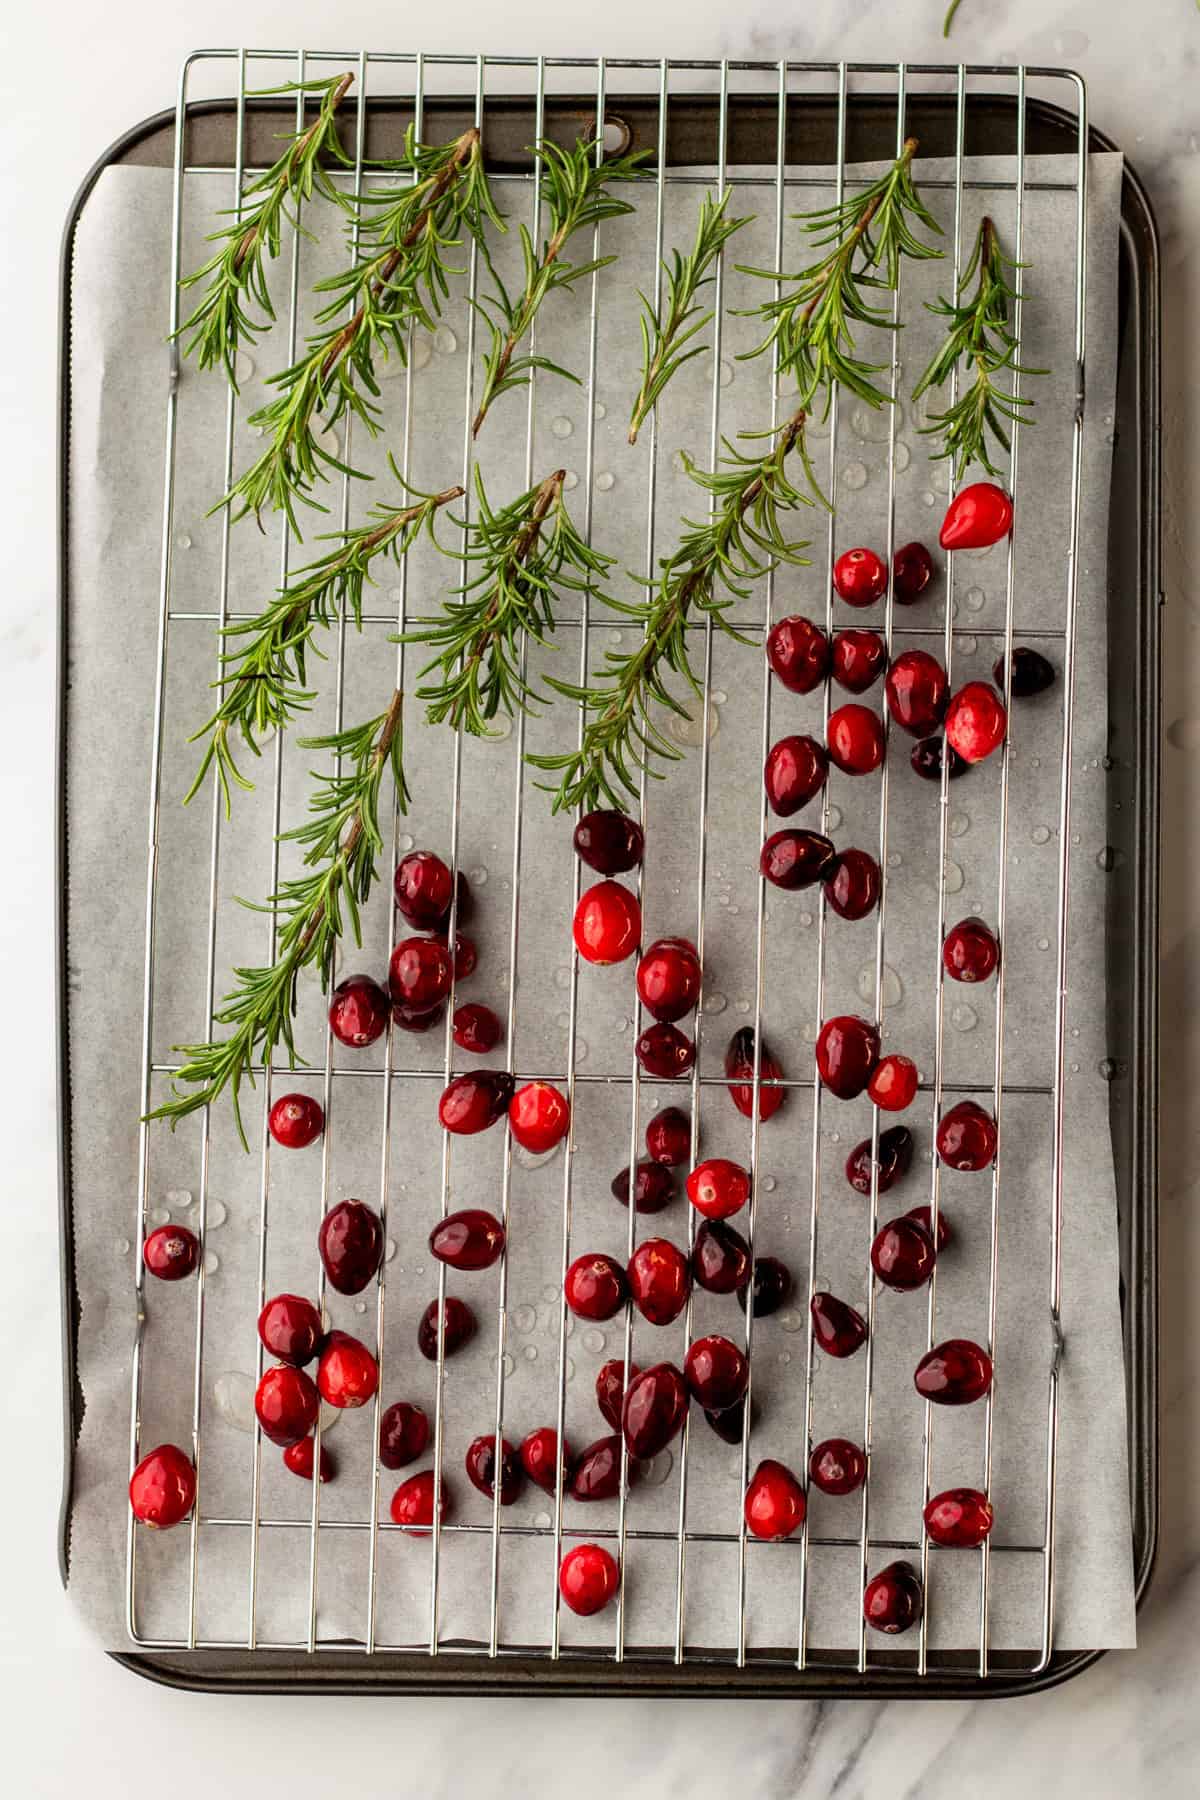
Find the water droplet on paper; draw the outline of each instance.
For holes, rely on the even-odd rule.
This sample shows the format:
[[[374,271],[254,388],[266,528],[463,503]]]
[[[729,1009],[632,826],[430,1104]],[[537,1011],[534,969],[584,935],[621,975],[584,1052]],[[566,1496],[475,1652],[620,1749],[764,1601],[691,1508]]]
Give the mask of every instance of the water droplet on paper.
[[[900,852],[894,850],[888,853],[886,861],[889,868],[896,868],[902,865],[902,856]]]
[[[791,1354],[787,1351],[780,1352],[777,1359],[780,1365],[788,1365],[791,1361]]]
[[[169,1222],[170,1214],[166,1207],[158,1206],[148,1210],[147,1217],[150,1223],[156,1226],[164,1225]]]
[[[531,1343],[524,1346],[522,1354],[527,1363],[537,1360],[538,1353],[536,1345]]]
[[[978,640],[974,635],[966,634],[958,639],[958,648],[965,656],[973,656],[978,648]]]
[[[575,1046],[575,1063],[582,1063],[587,1060],[590,1053],[590,1046],[587,1040],[581,1036],[577,1036]]]
[[[1095,859],[1098,867],[1105,872],[1110,872],[1117,867],[1119,859],[1118,853],[1112,845],[1106,845],[1098,852]]]
[[[575,1372],[575,1364],[572,1358],[566,1357],[564,1364],[564,1372],[565,1380],[569,1382],[574,1378]]]
[[[366,1301],[359,1299],[354,1304],[354,1312],[360,1316],[366,1315],[367,1310],[367,1305]]]
[[[458,339],[453,330],[447,325],[441,324],[436,329],[433,340],[436,349],[440,355],[451,355],[458,349]]]
[[[856,460],[844,465],[840,475],[844,486],[853,492],[861,491],[867,483],[868,471],[865,464],[860,461]]]
[[[725,358],[721,358],[719,373],[719,386],[726,389],[733,383],[735,376],[735,369],[733,363]]]
[[[948,822],[948,832],[952,837],[959,838],[965,834],[969,828],[970,821],[968,816],[962,813],[955,813],[950,816]]]
[[[528,1303],[523,1303],[516,1308],[513,1315],[513,1322],[517,1330],[523,1333],[531,1332],[535,1328],[537,1316],[535,1307]]]
[[[131,1242],[128,1238],[122,1238],[117,1241],[117,1249],[119,1254],[123,1256],[129,1255],[132,1247]]]
[[[669,717],[666,728],[668,736],[681,746],[691,749],[700,746],[704,740],[703,714],[691,716],[672,712]],[[720,713],[716,706],[710,704],[708,710],[708,734],[710,741],[719,733]]]
[[[804,1329],[806,1321],[803,1313],[796,1309],[788,1307],[782,1310],[777,1317],[781,1329],[790,1334],[797,1333]]]
[[[182,533],[177,535],[174,541],[177,549],[185,551],[192,547],[192,539],[188,533]]]
[[[622,1035],[626,1034],[630,1029],[632,1022],[628,1016],[622,1016],[617,1022],[616,1028],[618,1033]]]
[[[735,1003],[735,1010],[740,1014],[748,1014],[751,1010],[751,1003],[748,999],[740,998]]]
[[[932,491],[927,490],[922,493],[921,499],[924,505],[928,508],[932,508],[936,503],[936,496]]]
[[[838,828],[843,822],[844,815],[841,808],[834,804],[830,804],[827,809],[826,820],[828,829],[833,830]]]
[[[703,997],[702,1010],[705,1014],[718,1014],[724,1011],[729,1003],[727,997],[718,990],[714,989],[706,992]]]
[[[900,424],[900,409],[889,406],[872,407],[865,403],[855,407],[850,416],[850,426],[855,435],[864,442],[886,443],[890,436],[890,421],[894,409]]]
[[[607,416],[607,406],[601,401],[596,401],[594,407],[594,415],[597,420],[604,420]]]
[[[798,921],[801,927],[807,929],[813,924],[813,914],[808,911],[802,911],[798,916]]]
[[[542,1290],[543,1299],[548,1303],[553,1303],[559,1298],[561,1291],[560,1285],[556,1283],[547,1283]]]
[[[474,887],[480,887],[487,884],[489,872],[485,865],[479,865],[469,871],[469,882]]]
[[[428,335],[423,331],[414,333],[410,354],[411,367],[415,370],[420,370],[428,365],[432,357],[432,344]]]
[[[911,451],[909,445],[904,440],[897,440],[895,447],[895,465],[897,472],[903,473],[909,468],[911,461]]]
[[[168,1189],[163,1197],[165,1205],[172,1211],[187,1211],[191,1209],[194,1203],[191,1191],[186,1189]]]
[[[1037,948],[1044,952],[1049,950],[1050,946],[1050,942],[1048,938],[1044,936],[1037,939]]]
[[[228,1425],[245,1432],[253,1432],[256,1422],[254,1405],[255,1383],[251,1376],[239,1371],[228,1371],[217,1376],[213,1385],[213,1398],[219,1415]]]
[[[533,1523],[539,1530],[545,1530],[550,1528],[552,1523],[551,1516],[547,1511],[540,1511],[534,1516]]]
[[[646,1485],[655,1487],[663,1485],[667,1480],[674,1465],[672,1452],[664,1449],[652,1459],[641,1463],[642,1479]]]
[[[515,1360],[511,1353],[506,1352],[501,1360],[494,1352],[489,1360],[489,1365],[493,1373],[498,1372],[502,1362],[504,1376],[508,1376],[512,1374],[515,1368]]]
[[[598,492],[608,492],[614,487],[616,478],[612,471],[602,470],[595,476],[595,486]]]
[[[968,611],[979,613],[985,605],[986,597],[984,590],[978,586],[971,586],[965,591],[964,602]]]
[[[1103,1080],[1110,1082],[1116,1078],[1118,1071],[1117,1062],[1111,1058],[1103,1058],[1098,1065],[1098,1072]]]
[[[214,1275],[220,1268],[219,1258],[216,1252],[210,1251],[205,1254],[203,1262],[203,1270],[206,1275]]]
[[[962,868],[955,862],[947,858],[944,864],[943,883],[946,893],[958,893],[964,887],[965,877]]]
[[[579,484],[579,477],[577,472],[571,469],[565,470],[563,486],[566,491],[573,491]]]
[[[559,415],[552,420],[551,431],[556,438],[566,440],[573,434],[574,427],[572,421],[564,415]]]
[[[903,986],[898,973],[890,966],[884,963],[881,974],[881,999],[884,1007],[891,1008],[899,1004],[903,996]],[[857,979],[858,992],[864,1000],[874,1001],[876,982],[876,966],[872,963],[864,965],[860,970]]]
[[[964,1002],[960,1002],[953,1007],[950,1014],[950,1019],[953,1026],[962,1033],[974,1029],[978,1021],[978,1015],[970,1005]]]
[[[596,1328],[590,1328],[582,1333],[581,1341],[586,1349],[594,1353],[598,1353],[604,1349],[606,1341],[604,1334]]]
[[[210,1197],[207,1202],[206,1213],[206,1230],[216,1230],[225,1224],[228,1218],[228,1208],[222,1200]]]
[[[1051,833],[1049,828],[1044,825],[1038,825],[1033,828],[1030,834],[1031,841],[1035,844],[1042,845],[1050,841]]]
[[[774,1192],[777,1186],[776,1178],[772,1175],[767,1175],[762,1178],[760,1185],[764,1192]]]

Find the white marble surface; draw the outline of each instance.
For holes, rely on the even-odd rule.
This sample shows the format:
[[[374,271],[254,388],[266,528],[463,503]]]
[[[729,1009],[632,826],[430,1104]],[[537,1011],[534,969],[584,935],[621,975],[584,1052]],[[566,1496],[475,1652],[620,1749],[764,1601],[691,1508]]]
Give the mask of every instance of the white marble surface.
[[[0,601],[0,723],[8,850],[3,955],[10,1016],[0,1055],[9,1122],[0,1238],[5,1276],[0,1332],[6,1478],[1,1484],[0,1708],[11,1791],[22,1796],[137,1794],[150,1772],[167,1773],[180,1800],[216,1791],[239,1797],[356,1785],[369,1795],[504,1795],[568,1780],[576,1793],[803,1796],[1078,1794],[1179,1796],[1196,1792],[1200,1744],[1195,1705],[1200,1506],[1194,1495],[1200,1356],[1188,1312],[1200,1246],[1190,1204],[1200,1116],[1188,1103],[1200,1071],[1200,607],[1187,578],[1200,556],[1200,512],[1187,505],[1184,473],[1200,437],[1192,396],[1200,373],[1190,308],[1200,308],[1200,127],[1195,104],[1200,18],[1192,0],[1076,4],[964,0],[951,50],[966,59],[1069,62],[1088,77],[1094,120],[1124,146],[1150,184],[1164,238],[1166,395],[1164,868],[1163,1311],[1163,1515],[1158,1568],[1136,1652],[1110,1656],[1070,1686],[1034,1700],[972,1705],[571,1703],[214,1701],[147,1688],[98,1655],[83,1638],[58,1589],[54,1552],[60,1450],[54,1123],[51,827],[54,607],[55,266],[61,219],[90,160],[127,124],[171,102],[180,57],[198,41],[580,52],[941,58],[940,0],[894,0],[887,6],[813,0],[790,11],[754,0],[724,9],[611,0],[599,16],[536,0],[491,8],[468,1],[437,22],[355,0],[215,0],[188,9],[114,0],[103,10],[66,0],[56,7],[12,9],[0,71],[0,217],[6,253],[0,304],[0,491],[7,495],[5,583]]]

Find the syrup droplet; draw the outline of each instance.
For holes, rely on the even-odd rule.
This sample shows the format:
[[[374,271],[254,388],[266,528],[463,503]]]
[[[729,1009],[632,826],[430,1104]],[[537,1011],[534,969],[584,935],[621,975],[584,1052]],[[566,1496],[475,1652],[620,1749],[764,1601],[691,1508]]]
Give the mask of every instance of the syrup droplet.
[[[203,1268],[205,1275],[213,1275],[219,1270],[220,1264],[219,1258],[216,1252],[209,1251],[204,1255]]]
[[[506,1352],[501,1360],[494,1352],[490,1359],[490,1367],[494,1373],[498,1371],[502,1364],[505,1377],[512,1375],[515,1368],[515,1360],[511,1353]]]
[[[948,830],[950,835],[955,838],[963,836],[969,828],[970,821],[968,816],[962,813],[951,814],[948,823]]]
[[[480,865],[469,871],[469,881],[473,887],[480,887],[486,885],[489,873],[486,866]]]
[[[228,1371],[217,1376],[213,1385],[213,1398],[219,1416],[233,1428],[246,1432],[253,1432],[255,1424],[254,1397],[256,1384],[249,1375],[239,1371]]]
[[[866,485],[868,480],[868,471],[865,464],[860,461],[856,460],[845,464],[840,475],[845,487],[853,492],[861,491]]]
[[[955,862],[947,858],[944,864],[944,888],[947,893],[957,893],[964,887],[965,877],[962,868]]]
[[[564,415],[559,415],[554,418],[551,424],[551,431],[556,438],[566,440],[573,434],[574,427],[572,421]]]
[[[614,487],[616,478],[612,472],[607,470],[602,470],[595,476],[595,486],[598,492],[608,492]]]
[[[984,590],[976,585],[968,588],[964,596],[964,602],[968,611],[978,613],[984,608],[986,597]]]
[[[830,804],[827,809],[826,816],[826,822],[828,830],[836,830],[843,822],[844,816],[841,808],[834,804]]]
[[[968,1003],[962,1002],[955,1005],[952,1009],[950,1015],[952,1025],[961,1032],[966,1032],[974,1029],[978,1021],[978,1015]]]
[[[894,453],[896,471],[902,473],[909,468],[911,461],[911,451],[909,445],[904,440],[897,440]]]
[[[790,1334],[798,1333],[805,1328],[805,1316],[796,1309],[788,1307],[782,1310],[778,1315],[778,1322],[781,1329]]]
[[[434,345],[439,354],[446,356],[453,354],[458,349],[458,340],[456,334],[449,326],[443,324],[438,326],[434,334]]]
[[[586,1349],[594,1353],[598,1353],[604,1349],[606,1341],[604,1333],[594,1328],[590,1328],[582,1334],[581,1341]]]
[[[602,401],[596,400],[594,408],[594,414],[597,420],[604,420],[607,416],[607,407]]]
[[[884,1007],[891,1008],[899,1004],[903,997],[903,988],[901,980],[895,969],[885,963],[882,968],[881,999]],[[874,1001],[876,981],[876,968],[874,963],[868,963],[860,969],[857,979],[858,992],[864,1000]]]
[[[776,1178],[771,1175],[763,1177],[760,1185],[765,1192],[771,1192],[775,1191],[777,1184]]]
[[[1041,845],[1046,843],[1050,840],[1051,834],[1049,828],[1044,825],[1040,825],[1033,828],[1030,834],[1031,840],[1034,844]]]
[[[718,990],[713,989],[706,992],[703,999],[702,1011],[707,1014],[718,1014],[724,1011],[729,1003],[726,996]]]

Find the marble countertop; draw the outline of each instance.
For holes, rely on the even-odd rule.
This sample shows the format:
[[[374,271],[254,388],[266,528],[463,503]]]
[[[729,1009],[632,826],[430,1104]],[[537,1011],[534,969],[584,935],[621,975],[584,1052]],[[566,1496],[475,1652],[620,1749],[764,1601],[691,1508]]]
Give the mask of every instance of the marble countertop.
[[[311,0],[207,0],[204,8],[159,9],[146,0],[111,0],[101,24],[75,0],[53,9],[20,8],[1,71],[2,241],[21,247],[0,297],[7,354],[0,362],[0,491],[9,494],[7,580],[0,606],[0,714],[9,838],[5,985],[13,1011],[0,1054],[11,1119],[0,1240],[8,1277],[0,1332],[8,1469],[0,1494],[6,1593],[0,1612],[1,1692],[20,1728],[5,1735],[14,1793],[55,1798],[86,1784],[99,1799],[140,1791],[132,1770],[169,1771],[175,1795],[251,1795],[356,1784],[369,1795],[509,1795],[553,1781],[585,1796],[616,1788],[632,1797],[727,1794],[864,1797],[1034,1794],[1174,1796],[1195,1793],[1200,1736],[1195,1705],[1200,1507],[1195,1495],[1200,1353],[1188,1316],[1200,1242],[1189,1201],[1200,1111],[1188,1104],[1200,1075],[1200,610],[1187,574],[1200,555],[1200,512],[1186,506],[1183,473],[1200,441],[1196,336],[1186,322],[1200,298],[1200,15],[1192,0],[1075,4],[963,0],[950,46],[940,40],[941,0],[778,7],[757,0],[700,15],[681,0],[611,0],[598,20],[540,0],[511,0],[502,12],[468,1],[435,24],[417,17],[382,28],[378,6],[344,0],[335,13]],[[1165,556],[1163,900],[1162,1285],[1162,1514],[1158,1566],[1134,1653],[1111,1654],[1067,1687],[1027,1700],[975,1704],[566,1702],[433,1700],[394,1703],[214,1700],[148,1688],[95,1652],[58,1589],[55,1550],[60,1450],[54,1123],[52,833],[54,646],[54,469],[57,241],[72,193],[95,156],[127,125],[172,103],[180,59],[199,42],[320,45],[332,41],[437,49],[658,55],[667,47],[699,55],[1068,63],[1088,79],[1092,119],[1124,148],[1148,183],[1162,233],[1165,298]],[[47,146],[44,124],[51,97],[62,122]]]

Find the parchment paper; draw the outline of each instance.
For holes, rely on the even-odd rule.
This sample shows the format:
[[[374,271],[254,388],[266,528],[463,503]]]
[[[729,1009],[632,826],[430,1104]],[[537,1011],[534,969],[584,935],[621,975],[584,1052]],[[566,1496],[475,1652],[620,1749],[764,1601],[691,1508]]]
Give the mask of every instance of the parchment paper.
[[[123,1646],[147,796],[156,641],[164,415],[168,362],[169,174],[139,168],[106,171],[86,206],[75,241],[70,535],[69,961],[73,1189],[85,1417],[77,1451],[70,1589],[106,1645]],[[1118,157],[1093,157],[1088,246],[1088,375],[1079,575],[1055,1641],[1061,1648],[1134,1642],[1114,1189],[1104,1087],[1105,551],[1116,330]],[[992,1556],[991,1644],[1031,1651],[1041,1640],[1060,687],[1013,709]],[[1023,433],[1018,491],[1016,633],[1061,629],[1064,619],[1072,404],[1074,163],[1041,158],[1027,191],[1025,356],[1038,423]],[[762,664],[753,648],[713,642],[703,1073],[718,1073],[729,1034],[753,1016]],[[203,718],[216,666],[212,619],[172,616],[164,724],[153,1057],[203,1037],[211,804],[180,805],[196,763],[184,740]],[[216,1404],[219,1376],[253,1374],[262,1114],[248,1106],[253,1155],[238,1148],[226,1107],[213,1114],[200,1507],[205,1518],[250,1518],[253,1442]],[[808,1268],[811,1096],[798,1091],[762,1130],[756,1249],[784,1257],[796,1279],[796,1306],[756,1324],[752,1461],[774,1455],[800,1468]],[[616,592],[645,567],[648,437],[624,443],[636,383],[635,285],[649,287],[654,213],[648,206],[602,232],[622,261],[600,277],[593,541],[617,558]],[[384,1266],[383,1398],[433,1403],[434,1371],[415,1351],[415,1323],[437,1288],[425,1238],[439,1210],[438,1080],[396,1078],[383,1181],[393,1258]],[[608,1184],[627,1159],[633,966],[580,972],[571,1247],[625,1253],[626,1219]],[[884,1039],[932,1071],[938,793],[892,751]],[[555,1416],[564,1158],[512,1167],[505,1434],[514,1441]],[[562,1076],[567,1036],[571,832],[524,775],[515,1068]],[[922,1410],[910,1371],[925,1346],[925,1294],[879,1292],[870,1531],[873,1569],[920,1533]],[[460,865],[471,874],[480,969],[460,992],[505,1012],[518,771],[515,736],[462,749]],[[183,365],[174,505],[172,615],[212,614],[217,605],[221,520],[205,516],[221,485],[226,394],[219,379]],[[445,1371],[445,1468],[458,1520],[485,1526],[491,1507],[461,1473],[464,1447],[495,1426],[498,1271],[450,1280],[477,1310],[479,1337]],[[266,922],[230,902],[268,892],[273,746],[220,830],[217,994],[234,964],[263,960]],[[627,1641],[632,1649],[673,1643],[678,1444],[629,1500]],[[701,756],[650,787],[644,935],[694,934]],[[309,1493],[264,1444],[261,1516],[297,1527],[260,1531],[257,1625],[261,1642],[301,1642],[307,1631]],[[807,1071],[816,1026],[814,897],[770,892],[766,928],[765,1034],[790,1073]],[[735,315],[763,295],[733,262],[769,266],[775,229],[770,188],[740,187],[731,207],[757,216],[732,247],[726,284],[721,432],[760,429],[770,419],[767,360],[736,362],[755,325]],[[457,291],[431,355],[415,371],[411,479],[438,488],[460,476],[469,312]],[[818,1281],[861,1307],[865,1299],[869,1219],[840,1172],[848,1148],[869,1131],[869,1107],[825,1099]],[[197,1288],[148,1283],[142,1441],[188,1444]],[[937,1337],[986,1335],[989,1177],[943,1174],[941,1197],[957,1239],[938,1264]],[[857,1641],[859,1503],[813,1495],[809,1644],[845,1648]],[[949,918],[996,911],[999,765],[995,758],[951,787]],[[268,1289],[313,1292],[322,1152],[273,1153],[269,1163]],[[655,553],[703,509],[676,453],[707,461],[712,364],[698,357],[667,390],[662,412]],[[886,541],[886,423],[843,404],[838,459],[837,549]],[[382,1083],[335,1074],[329,1124],[330,1198],[381,1200]],[[205,1525],[199,1534],[198,1629],[202,1640],[245,1640],[250,1533],[244,1525]],[[407,760],[414,801],[400,841],[449,851],[452,741],[408,704]],[[979,630],[1003,625],[1005,549],[959,557],[953,681],[987,675],[997,643]],[[501,1558],[501,1641],[540,1645],[549,1635],[553,1537],[505,1538]],[[379,1547],[378,1630],[383,1644],[421,1641],[429,1631],[429,1546],[385,1532]],[[367,1531],[322,1529],[317,1628],[326,1641],[360,1638],[369,1584]],[[177,1638],[186,1632],[188,1531],[137,1535],[138,1621],[142,1635]],[[799,1628],[799,1557],[792,1546],[750,1546],[747,1591],[751,1648],[793,1649]],[[573,508],[585,520],[587,392],[554,378],[539,380],[531,468],[571,470]],[[689,1647],[736,1641],[737,1546],[692,1543],[685,1576]],[[486,1533],[445,1536],[439,1629],[446,1640],[486,1639],[491,1541]],[[688,1530],[737,1532],[740,1456],[695,1419],[689,1436]],[[904,399],[895,539],[936,542],[947,482]],[[995,990],[947,987],[944,1076],[991,1081]],[[200,1188],[198,1119],[151,1138],[149,1207],[195,1223]],[[328,1437],[340,1474],[321,1494],[323,1521],[369,1518],[373,1412],[339,1419]],[[978,1641],[979,1558],[933,1557],[927,1607],[934,1647]],[[876,922],[830,921],[825,1011],[870,1011]],[[598,1364],[622,1349],[620,1322],[569,1338],[567,1436],[577,1449],[605,1432],[591,1392]],[[345,656],[347,722],[387,703],[395,657],[387,622],[349,634]],[[863,1359],[824,1361],[814,1374],[814,1437],[863,1435]],[[279,523],[232,531],[230,607],[257,611],[279,578]],[[493,500],[525,485],[525,395],[498,404],[478,443]],[[983,1408],[934,1412],[933,1489],[980,1480]],[[902,392],[924,365],[939,329],[920,304],[949,287],[948,263],[906,264]],[[499,1130],[452,1146],[450,1204],[499,1207],[504,1136]],[[537,349],[585,372],[588,284],[546,306]],[[351,488],[351,518],[396,489],[383,462],[399,448],[405,377],[384,382],[389,431],[353,459],[380,478]],[[878,783],[834,773],[838,843],[878,849]],[[815,511],[813,566],[777,578],[773,613],[824,615],[824,521]],[[244,421],[285,356],[282,324],[253,351],[238,409],[236,466],[261,448]],[[750,1130],[719,1086],[701,1092],[704,1151],[748,1159]],[[231,189],[217,176],[189,176],[183,267],[202,261],[204,233]],[[911,1114],[919,1155],[880,1216],[928,1202],[932,1136],[926,1095]],[[386,970],[388,905],[384,880],[342,969]],[[407,606],[421,613],[448,591],[455,567],[424,547],[411,558]],[[314,1068],[274,1085],[321,1093],[322,999],[304,987],[300,1048]],[[925,601],[897,614],[897,650],[941,629],[941,576]],[[771,693],[771,735],[819,727],[819,698]],[[302,286],[337,265],[341,244],[327,215],[303,246]],[[689,242],[701,186],[668,189],[665,245]],[[633,1357],[683,1359],[683,1331],[636,1322]],[[329,1297],[337,1324],[375,1342],[375,1297]],[[734,1302],[696,1294],[693,1331],[743,1332]],[[283,818],[295,819],[313,754],[283,748]],[[573,675],[578,665],[577,610],[563,606],[558,650],[533,665]],[[1013,196],[966,193],[964,242],[987,206],[1010,244]],[[441,1034],[398,1038],[399,1066],[438,1071]],[[530,720],[531,750],[573,740],[566,707]],[[318,552],[314,538],[338,523],[339,488],[293,548],[292,567]],[[564,1619],[564,1644],[611,1643],[613,1618]],[[683,1192],[638,1234],[686,1240]],[[505,1513],[505,1523],[546,1524],[551,1504],[535,1489]],[[630,628],[593,603],[590,656]],[[568,1506],[567,1523],[612,1527],[616,1505]],[[767,611],[761,586],[736,615],[760,644]],[[394,621],[401,590],[390,570],[368,603]],[[335,662],[313,712],[314,731],[332,724]],[[654,1107],[689,1093],[643,1085],[639,1132]],[[335,1046],[335,1070],[383,1065]],[[1009,176],[1005,160],[971,163],[968,177]],[[798,228],[789,224],[785,266],[798,261]],[[930,190],[947,227],[952,191]],[[828,463],[827,428],[815,434],[818,467]]]

